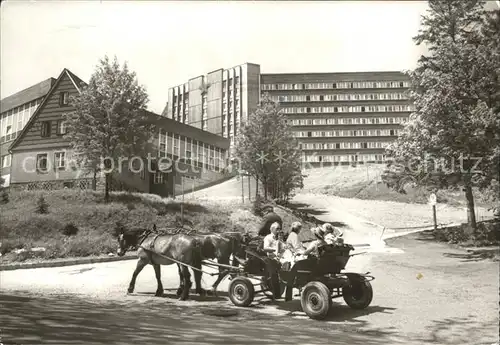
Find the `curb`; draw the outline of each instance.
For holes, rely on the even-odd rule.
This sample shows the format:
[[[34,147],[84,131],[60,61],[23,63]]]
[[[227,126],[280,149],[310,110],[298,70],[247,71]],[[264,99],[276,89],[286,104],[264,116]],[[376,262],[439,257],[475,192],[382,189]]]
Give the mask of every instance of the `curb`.
[[[121,257],[112,257],[90,258],[85,258],[77,259],[62,261],[52,261],[29,263],[20,263],[6,264],[0,265],[0,271],[4,271],[22,269],[44,268],[57,267],[70,266],[74,265],[99,263],[128,260],[137,259],[137,256],[133,255]]]

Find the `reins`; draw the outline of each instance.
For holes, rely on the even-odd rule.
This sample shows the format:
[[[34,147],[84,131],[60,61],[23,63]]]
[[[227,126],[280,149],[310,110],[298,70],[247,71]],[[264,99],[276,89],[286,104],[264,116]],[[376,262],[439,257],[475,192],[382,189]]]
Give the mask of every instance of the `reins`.
[[[210,276],[219,275],[219,272],[216,273],[212,273],[206,272],[193,266],[183,262],[174,259],[165,255],[156,252],[150,249],[146,248],[141,245],[139,247],[151,253],[159,256],[163,258],[174,262],[181,265],[186,266],[194,270],[210,275]],[[208,266],[215,266],[215,262],[213,265],[209,261],[208,263],[204,263]],[[236,266],[235,269],[237,269]]]

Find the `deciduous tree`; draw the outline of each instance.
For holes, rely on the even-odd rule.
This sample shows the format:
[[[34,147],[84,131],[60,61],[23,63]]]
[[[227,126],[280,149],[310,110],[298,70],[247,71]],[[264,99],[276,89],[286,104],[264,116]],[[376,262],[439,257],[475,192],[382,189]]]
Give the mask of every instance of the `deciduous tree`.
[[[108,200],[111,180],[112,168],[117,166],[120,158],[129,158],[133,156],[139,156],[144,157],[150,148],[150,139],[153,135],[153,126],[149,120],[145,111],[148,100],[148,96],[144,87],[138,84],[135,72],[130,71],[126,63],[121,67],[116,57],[112,63],[106,55],[99,63],[90,79],[88,86],[84,87],[80,94],[72,99],[72,104],[75,109],[73,112],[66,114],[66,122],[68,130],[66,136],[69,140],[76,158],[81,162],[86,162],[86,167],[94,171],[100,170],[105,173],[105,199]]]
[[[484,1],[461,1],[429,0],[429,14],[422,18],[422,28],[415,40],[417,44],[427,44],[430,55],[421,57],[415,70],[408,73],[411,79],[411,97],[417,109],[411,116],[398,140],[388,147],[388,153],[394,160],[392,167],[399,165],[398,169],[390,169],[392,174],[386,174],[386,179],[399,189],[405,179],[421,185],[430,185],[435,188],[443,188],[451,186],[463,186],[467,202],[469,223],[472,229],[476,228],[474,209],[473,185],[483,189],[497,185],[500,143],[499,92],[500,69],[498,12],[493,15],[484,11]]]
[[[257,180],[262,182],[266,200],[270,192],[272,197],[284,200],[288,199],[294,189],[302,187],[301,160],[300,162],[301,152],[287,122],[287,117],[281,110],[278,103],[271,100],[266,94],[255,112],[250,115],[248,121],[242,126],[240,134],[237,139],[235,155],[239,162],[240,168],[246,171]]]

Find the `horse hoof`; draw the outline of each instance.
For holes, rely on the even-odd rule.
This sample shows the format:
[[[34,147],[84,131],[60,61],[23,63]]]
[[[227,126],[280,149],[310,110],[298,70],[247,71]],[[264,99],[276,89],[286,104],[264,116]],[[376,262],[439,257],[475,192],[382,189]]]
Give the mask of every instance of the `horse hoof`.
[[[180,297],[182,293],[182,289],[178,289],[176,293],[176,296],[179,297]]]
[[[163,292],[156,292],[155,295],[155,297],[162,297],[163,296]]]
[[[201,296],[205,296],[207,295],[207,291],[203,289],[200,289],[195,292]]]
[[[189,298],[186,296],[187,297],[181,296],[181,298],[180,296],[178,300],[181,301],[185,301]]]
[[[131,294],[132,293],[134,292],[134,288],[128,288],[127,293]]]

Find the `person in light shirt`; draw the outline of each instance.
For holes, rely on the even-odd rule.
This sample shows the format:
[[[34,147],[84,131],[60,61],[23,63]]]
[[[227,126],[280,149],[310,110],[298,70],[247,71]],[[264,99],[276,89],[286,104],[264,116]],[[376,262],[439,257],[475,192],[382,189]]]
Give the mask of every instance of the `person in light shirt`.
[[[292,224],[290,233],[286,241],[286,244],[295,252],[305,249],[304,245],[299,241],[298,236],[302,228],[302,224],[299,222],[294,222]]]
[[[270,233],[264,237],[263,246],[263,250],[270,256],[279,255],[281,251],[282,247],[278,238],[278,233],[281,228],[280,224],[278,222],[274,222],[270,227]]]
[[[304,245],[299,241],[298,237],[298,233],[301,231],[302,225],[300,222],[294,222],[291,227],[291,230],[286,241],[286,248],[281,256],[280,261],[282,265],[282,269],[289,270],[300,257],[301,256],[295,256],[306,249],[305,248]]]

